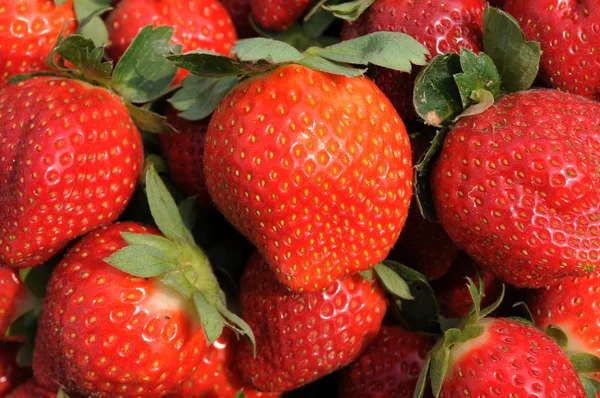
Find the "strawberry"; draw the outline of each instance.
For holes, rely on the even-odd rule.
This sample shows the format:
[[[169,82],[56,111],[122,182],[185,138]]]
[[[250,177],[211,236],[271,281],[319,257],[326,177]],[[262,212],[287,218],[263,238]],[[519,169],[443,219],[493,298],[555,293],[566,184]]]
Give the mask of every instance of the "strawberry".
[[[285,65],[243,82],[227,94],[212,118],[207,134],[207,145],[204,158],[208,190],[218,208],[234,226],[253,242],[281,281],[295,291],[322,291],[344,275],[368,269],[386,257],[396,240],[405,221],[412,191],[412,166],[409,140],[403,123],[389,101],[368,78],[352,78],[315,71],[299,65]]]
[[[246,398],[251,398],[270,397],[274,398],[282,396],[281,394],[273,393],[262,393],[249,386],[245,385],[235,361],[235,354],[238,343],[236,336],[229,330],[225,330],[218,340],[205,351],[203,358],[203,362],[197,368],[190,379],[183,383],[182,394],[176,396],[180,398],[200,398],[204,397],[219,398],[234,398],[239,391],[243,390]]]
[[[204,151],[208,121],[193,122],[178,117],[175,109],[171,108],[167,114],[167,122],[177,130],[178,134],[161,134],[160,137],[162,149],[171,173],[171,177],[180,190],[185,194],[189,196],[197,196],[199,203],[207,205],[211,205],[211,200],[206,187],[206,178],[204,172]]]
[[[312,2],[311,0],[249,0],[252,14],[260,26],[268,30],[275,31],[282,31],[291,27],[298,18],[305,12]]]
[[[432,171],[431,180],[434,204],[440,221],[454,242],[479,264],[499,278],[519,287],[540,287],[555,284],[563,277],[592,271],[599,262],[596,213],[600,202],[600,190],[593,187],[600,176],[600,161],[597,156],[600,143],[597,138],[600,131],[600,104],[578,96],[553,90],[537,89],[505,96],[485,112],[460,120],[445,139],[441,154]]]
[[[339,388],[339,397],[366,398],[412,398],[419,375],[425,363],[430,350],[433,346],[431,339],[414,332],[407,331],[398,326],[383,326],[375,339],[363,354],[352,364],[342,372]]]
[[[30,372],[24,368],[19,367],[16,362],[17,354],[20,348],[21,344],[17,342],[0,341],[0,397],[4,396],[30,376]]]
[[[257,36],[252,26],[250,18],[251,14],[250,0],[219,0],[221,2],[228,12],[235,26],[237,33],[240,38],[245,38],[255,36]]]
[[[207,341],[192,306],[173,289],[155,279],[133,277],[107,264],[102,260],[127,244],[120,233],[157,234],[155,230],[132,223],[123,223],[103,227],[89,234],[70,250],[55,271],[50,281],[40,321],[34,354],[34,370],[36,378],[42,387],[53,391],[62,386],[67,391],[85,396],[110,397],[161,397],[177,389],[179,384],[190,375],[201,360]]]
[[[28,381],[22,384],[11,392],[4,398],[56,398],[58,393],[49,391],[43,388],[32,378]],[[74,398],[74,396],[69,397]]]
[[[4,335],[11,324],[20,316],[32,308],[36,304],[36,300],[20,278],[15,270],[7,267],[2,267],[0,270],[0,336]]]
[[[314,293],[294,293],[278,282],[268,264],[256,253],[251,259],[242,278],[240,300],[242,317],[247,321],[254,331],[257,343],[257,354],[255,358],[249,344],[244,344],[239,348],[237,359],[244,378],[262,391],[281,392],[296,388],[326,375],[354,361],[377,334],[386,310],[386,300],[383,291],[376,282],[370,282],[359,275],[349,276],[337,281],[324,292]]]
[[[527,37],[540,43],[542,52],[541,65],[541,77],[553,87],[600,101],[600,61],[596,53],[596,44],[600,38],[600,3],[595,0],[534,0],[525,2],[520,0],[506,0],[504,9],[516,18]]]
[[[8,85],[10,77],[19,74],[36,72],[46,70],[45,60],[54,44],[59,34],[67,22],[75,18],[72,1],[70,0],[57,7],[53,0],[0,0],[0,52],[2,56],[0,62],[0,90]],[[67,33],[75,30],[77,24],[72,22],[67,28]]]
[[[448,271],[459,255],[460,251],[452,241],[441,225],[425,219],[421,214],[418,208],[415,197],[413,197],[405,225],[396,244],[390,253],[388,259],[405,264],[418,271],[430,279],[437,279],[443,277]],[[430,142],[425,134],[410,134],[413,164],[419,164],[420,159],[427,149]]]
[[[374,32],[383,31],[392,31],[406,33],[425,45],[430,52],[429,57],[452,52],[459,53],[462,47],[479,53],[482,43],[482,19],[484,8],[486,4],[486,0],[452,0],[441,2],[436,2],[420,0],[377,0],[355,21],[346,23],[341,34],[342,40],[348,40]],[[387,69],[381,69],[374,78],[375,82],[390,99],[403,119],[411,119],[416,117],[413,105],[413,94],[414,79],[420,69],[416,69],[412,74],[403,74]]]
[[[478,286],[480,274],[483,283],[483,288],[484,296],[482,300],[482,305],[486,306],[490,305],[497,300],[501,291],[501,284],[492,274],[484,270],[479,270],[476,264],[466,255],[462,253],[454,264],[447,275],[431,284],[434,290],[440,307],[441,314],[450,318],[459,318],[467,316],[472,306],[473,302],[471,295],[468,288],[467,278],[472,279]]]
[[[198,50],[208,50],[227,55],[238,37],[235,28],[228,12],[218,0],[122,0],[117,4],[107,20],[110,41],[107,50],[108,55],[117,61],[122,56],[140,30],[147,25],[164,25],[173,26],[175,30],[171,43],[181,45],[183,52]],[[180,69],[174,83],[179,84],[189,72]]]
[[[0,264],[21,267],[37,266],[54,255],[71,240],[95,227],[115,220],[124,209],[136,186],[142,166],[142,144],[140,135],[120,97],[104,89],[78,81],[54,77],[38,77],[20,83],[0,91],[0,119],[5,120],[0,126],[0,227]]]

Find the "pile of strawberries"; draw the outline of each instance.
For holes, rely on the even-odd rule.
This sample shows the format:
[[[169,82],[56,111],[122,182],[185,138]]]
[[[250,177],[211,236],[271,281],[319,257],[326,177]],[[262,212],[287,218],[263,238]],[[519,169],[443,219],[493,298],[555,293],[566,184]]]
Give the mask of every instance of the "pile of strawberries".
[[[352,398],[454,397],[600,397],[600,46],[600,1],[594,0],[357,0],[0,0],[0,398],[70,397],[151,398],[329,397]]]

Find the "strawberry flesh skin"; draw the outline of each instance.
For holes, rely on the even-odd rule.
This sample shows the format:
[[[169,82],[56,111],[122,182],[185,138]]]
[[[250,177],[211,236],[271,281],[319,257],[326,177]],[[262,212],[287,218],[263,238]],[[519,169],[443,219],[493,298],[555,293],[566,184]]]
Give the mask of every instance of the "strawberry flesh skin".
[[[386,311],[386,298],[383,289],[375,282],[369,282],[360,275],[353,275],[339,280],[322,293],[294,293],[278,282],[266,263],[257,253],[250,260],[242,279],[240,300],[242,316],[252,328],[256,336],[257,354],[255,359],[248,343],[242,344],[238,350],[237,359],[244,379],[261,391],[280,392],[292,390],[333,372],[354,361],[377,335]]]
[[[50,281],[40,321],[34,353],[34,375],[41,386],[52,391],[61,386],[68,392],[85,396],[108,397],[147,397],[160,398],[179,390],[181,383],[192,375],[193,369],[201,363],[206,344],[206,339],[193,303],[155,278],[136,278],[113,267],[103,260],[127,244],[120,234],[124,232],[157,234],[156,230],[134,223],[119,223],[97,229],[89,234],[70,250],[54,272]]]
[[[12,392],[5,396],[5,398],[57,398],[57,392],[52,392],[47,390],[43,388],[32,378],[15,389]],[[70,395],[70,398],[77,398],[73,395]]]
[[[298,65],[287,65],[241,83],[227,95],[213,115],[208,131],[204,162],[209,193],[217,207],[234,226],[254,244],[275,272],[280,281],[295,291],[321,291],[343,276],[368,269],[386,257],[396,241],[405,222],[412,192],[412,165],[409,139],[402,121],[387,98],[368,78],[350,78],[314,71]]]
[[[518,287],[540,287],[555,284],[565,276],[590,272],[598,265],[600,241],[596,236],[599,220],[596,215],[600,206],[600,191],[597,187],[600,176],[600,161],[597,155],[600,145],[600,104],[581,97],[555,90],[539,89],[508,95],[481,114],[463,119],[451,131],[446,139],[440,156],[432,171],[432,191],[438,218],[453,241],[480,265],[501,279]]]
[[[0,119],[5,120],[0,126],[0,238],[0,265],[9,265],[21,268],[37,266],[52,257],[73,239],[100,225],[114,221],[125,208],[137,185],[142,167],[143,151],[141,137],[121,99],[107,90],[78,81],[53,77],[36,77],[0,91]]]

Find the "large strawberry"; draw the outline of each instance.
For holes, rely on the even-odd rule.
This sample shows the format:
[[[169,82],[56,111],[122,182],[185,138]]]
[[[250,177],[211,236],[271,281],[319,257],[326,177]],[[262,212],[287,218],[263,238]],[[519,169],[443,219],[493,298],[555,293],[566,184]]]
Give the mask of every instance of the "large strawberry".
[[[20,316],[32,308],[37,304],[37,300],[21,280],[16,270],[6,267],[0,267],[0,336],[4,335],[11,324]]]
[[[182,52],[197,50],[208,50],[227,55],[238,37],[235,28],[228,12],[218,0],[122,0],[117,4],[107,20],[110,42],[106,52],[115,60],[119,60],[140,30],[147,25],[166,25],[174,27],[175,31],[171,42],[182,46]],[[188,73],[184,70],[180,70],[174,83],[179,83]]]
[[[0,118],[5,121],[0,125],[0,146],[2,153],[0,163],[0,264],[22,267],[36,266],[54,255],[72,239],[93,228],[116,219],[125,207],[135,188],[141,171],[143,155],[141,137],[120,97],[100,87],[95,87],[83,82],[54,77],[37,77],[7,88],[0,92]]]
[[[398,326],[383,326],[375,339],[363,354],[351,365],[342,371],[339,388],[339,398],[412,398],[418,378],[434,343],[431,339],[414,332],[409,332]]]
[[[57,398],[57,392],[52,392],[47,390],[42,387],[33,378],[28,381],[22,384],[11,392],[4,398]],[[75,398],[73,396],[69,398]]]
[[[534,0],[530,1],[512,0],[507,0],[503,8],[515,17],[528,38],[539,42],[542,50],[541,65],[542,70],[541,75],[546,82],[559,89],[588,97],[600,101],[600,60],[597,54],[597,43],[600,38],[600,3],[595,0]]]
[[[68,21],[75,18],[72,1],[70,0],[57,7],[53,0],[0,0],[0,61],[0,89],[8,85],[10,77],[18,74],[36,72],[47,69],[45,61],[59,34]],[[77,25],[73,21],[67,28],[67,32],[72,32]]]
[[[17,342],[0,341],[0,397],[2,397],[28,378],[31,375],[31,371],[21,367],[16,363],[17,354],[20,348],[21,344]]]
[[[291,27],[294,23],[305,11],[310,5],[313,0],[249,0],[252,13],[258,24],[267,30],[276,31],[282,31]]]
[[[337,281],[324,292],[314,293],[294,293],[278,282],[268,265],[257,253],[251,259],[242,279],[240,299],[242,316],[251,326],[256,336],[257,350],[255,358],[249,344],[243,344],[239,349],[237,359],[245,379],[263,391],[283,392],[299,387],[334,371],[355,360],[377,334],[386,311],[386,300],[383,291],[376,282],[370,282],[358,274]]]
[[[299,65],[288,65],[241,83],[227,95],[213,116],[207,135],[205,162],[208,189],[216,205],[231,222],[255,244],[282,282],[296,291],[319,291],[334,283],[341,276],[367,269],[386,257],[396,240],[405,221],[412,192],[411,185],[412,173],[409,141],[404,125],[389,101],[368,78],[351,78],[315,71]]]
[[[202,362],[197,368],[190,379],[183,383],[182,393],[176,397],[183,398],[234,398],[238,392],[243,391],[246,398],[254,398],[269,397],[273,398],[280,397],[282,394],[274,393],[263,393],[244,383],[235,359],[236,349],[240,343],[232,331],[226,329],[219,339],[205,351]]]
[[[596,214],[600,205],[600,194],[595,186],[600,178],[600,162],[597,153],[600,148],[600,104],[581,97],[554,90],[540,89],[508,95],[482,113],[459,121],[446,138],[440,157],[434,167],[431,179],[434,201],[440,221],[454,242],[468,253],[477,263],[505,281],[520,287],[539,287],[554,284],[567,275],[590,272],[599,264],[598,220]]]
[[[430,57],[451,52],[458,53],[462,47],[477,52],[481,49],[482,23],[483,10],[486,4],[486,0],[453,0],[438,2],[419,0],[377,0],[355,21],[346,23],[342,32],[342,39],[347,40],[378,31],[391,31],[407,33],[426,46],[430,53]],[[409,75],[386,69],[381,69],[374,78],[376,83],[390,99],[403,118],[414,118],[415,114],[412,99],[415,73]]]
[[[167,120],[169,124],[175,128],[178,132],[177,134],[161,134],[161,144],[164,156],[171,173],[171,177],[175,183],[183,193],[189,196],[197,196],[199,202],[205,205],[211,205],[211,200],[206,185],[206,179],[204,171],[204,153],[208,121],[201,121],[195,122],[186,120],[178,117],[175,109],[171,108],[167,113]]]
[[[151,211],[165,236],[158,234],[156,230],[133,223],[113,224],[91,232],[69,251],[52,275],[45,300],[36,341],[33,366],[36,379],[42,387],[53,390],[63,387],[66,392],[84,396],[107,397],[161,397],[179,392],[183,382],[188,379],[201,363],[207,342],[212,343],[222,332],[225,316],[233,326],[244,328],[245,324],[225,308],[225,298],[203,252],[197,247],[168,191],[154,170],[149,167],[146,183]]]

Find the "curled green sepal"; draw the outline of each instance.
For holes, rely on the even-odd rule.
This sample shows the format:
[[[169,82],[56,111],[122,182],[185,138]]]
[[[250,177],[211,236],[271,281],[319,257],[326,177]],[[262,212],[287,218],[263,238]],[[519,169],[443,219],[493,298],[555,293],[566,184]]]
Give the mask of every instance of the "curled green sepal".
[[[387,292],[391,294],[395,297],[407,300],[411,300],[414,298],[406,281],[396,272],[390,268],[384,263],[379,263],[374,267],[375,275]]]

